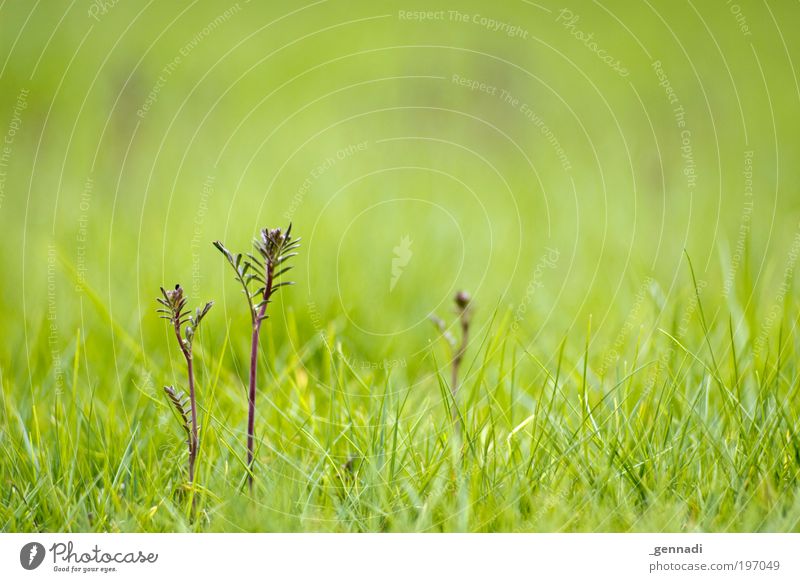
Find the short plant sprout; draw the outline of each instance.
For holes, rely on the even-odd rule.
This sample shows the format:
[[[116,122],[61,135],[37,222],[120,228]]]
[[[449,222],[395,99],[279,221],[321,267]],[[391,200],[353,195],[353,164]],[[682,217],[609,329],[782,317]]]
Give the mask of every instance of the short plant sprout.
[[[212,307],[213,302],[206,303],[203,308],[197,308],[194,314],[186,309],[187,299],[181,286],[176,284],[174,289],[168,290],[161,288],[162,297],[156,298],[162,307],[157,310],[161,318],[168,320],[173,330],[180,349],[187,364],[187,368],[189,395],[171,386],[164,387],[165,393],[178,414],[178,418],[187,435],[187,444],[189,453],[188,468],[189,483],[194,483],[195,465],[199,442],[199,427],[197,423],[196,389],[195,387],[192,349],[195,336],[202,320]]]
[[[469,342],[469,334],[472,315],[472,303],[470,295],[464,291],[458,291],[454,299],[459,325],[461,329],[461,337],[459,342],[448,330],[445,322],[434,314],[430,318],[450,347],[452,352],[451,369],[451,380],[450,384],[451,400],[450,405],[453,421],[457,430],[460,430],[460,422],[457,401],[460,368]]]

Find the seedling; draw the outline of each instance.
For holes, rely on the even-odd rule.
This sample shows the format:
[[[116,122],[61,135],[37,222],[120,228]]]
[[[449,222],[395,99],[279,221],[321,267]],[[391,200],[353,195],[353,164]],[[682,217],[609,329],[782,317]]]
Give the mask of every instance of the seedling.
[[[170,290],[161,289],[163,297],[156,300],[164,307],[157,310],[161,318],[168,320],[172,326],[176,338],[187,365],[189,392],[188,399],[183,391],[177,390],[172,386],[165,386],[164,391],[177,413],[182,426],[187,434],[187,444],[189,452],[188,470],[189,482],[193,484],[196,457],[199,443],[199,428],[197,424],[196,395],[194,377],[192,348],[194,338],[201,321],[212,307],[214,301],[206,303],[203,308],[197,308],[193,316],[186,308],[187,301],[183,288],[177,284],[174,289]]]
[[[247,451],[248,483],[251,490],[253,481],[254,439],[255,408],[258,350],[261,326],[267,315],[267,308],[274,294],[280,287],[293,284],[288,281],[279,282],[280,277],[292,268],[286,262],[295,255],[301,239],[292,239],[291,234],[292,225],[290,223],[285,233],[278,229],[262,229],[260,238],[254,240],[255,254],[231,253],[219,240],[212,243],[224,255],[235,271],[235,277],[242,287],[247,302],[252,325],[248,398]]]
[[[461,338],[460,342],[448,331],[445,322],[433,314],[430,318],[450,347],[453,354],[451,364],[451,380],[450,387],[452,400],[451,404],[452,418],[457,430],[460,430],[459,414],[457,404],[457,396],[459,385],[459,372],[469,342],[469,331],[472,315],[471,297],[466,291],[460,291],[453,297],[461,330]]]

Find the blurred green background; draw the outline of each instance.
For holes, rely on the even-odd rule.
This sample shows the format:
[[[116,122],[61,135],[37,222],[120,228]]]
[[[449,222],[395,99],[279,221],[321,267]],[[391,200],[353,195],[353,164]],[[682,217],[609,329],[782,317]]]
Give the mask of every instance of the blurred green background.
[[[227,266],[210,244],[213,239],[244,251],[259,228],[292,223],[305,242],[293,276],[298,284],[275,303],[270,336],[288,354],[284,322],[289,312],[301,342],[329,325],[336,329],[348,352],[374,364],[400,360],[410,371],[420,366],[434,332],[427,315],[448,313],[453,292],[466,287],[477,298],[479,337],[496,311],[512,313],[521,342],[530,345],[592,326],[592,343],[634,338],[643,320],[649,334],[673,314],[654,307],[633,311],[644,284],[666,306],[688,280],[684,248],[707,287],[713,320],[721,306],[767,329],[770,309],[798,258],[792,248],[800,217],[798,150],[800,131],[796,2],[496,2],[290,2],[33,2],[10,0],[0,5],[0,132],[4,132],[0,210],[4,245],[0,305],[7,332],[0,353],[18,379],[67,374],[77,341],[83,345],[88,385],[126,390],[132,379],[119,374],[139,358],[146,375],[150,357],[166,363],[167,332],[153,313],[158,287],[181,282],[194,302],[216,299],[204,342],[219,347],[231,322],[232,362],[238,366],[247,342],[247,315]]]

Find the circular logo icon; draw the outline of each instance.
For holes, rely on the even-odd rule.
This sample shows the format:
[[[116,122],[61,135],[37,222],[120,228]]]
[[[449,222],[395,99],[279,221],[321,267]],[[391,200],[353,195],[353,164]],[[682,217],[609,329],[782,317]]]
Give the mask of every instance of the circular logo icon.
[[[20,562],[23,568],[27,570],[33,570],[40,566],[45,557],[45,549],[43,545],[37,542],[30,542],[23,546],[20,552]]]

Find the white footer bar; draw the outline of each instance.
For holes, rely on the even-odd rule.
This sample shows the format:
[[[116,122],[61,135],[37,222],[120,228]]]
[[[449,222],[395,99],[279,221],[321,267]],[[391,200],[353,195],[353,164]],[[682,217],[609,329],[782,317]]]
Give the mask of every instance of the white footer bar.
[[[377,581],[426,581],[573,580],[656,581],[679,580],[735,580],[800,581],[800,534],[345,534],[0,534],[0,580],[183,580],[258,581],[262,580]]]

